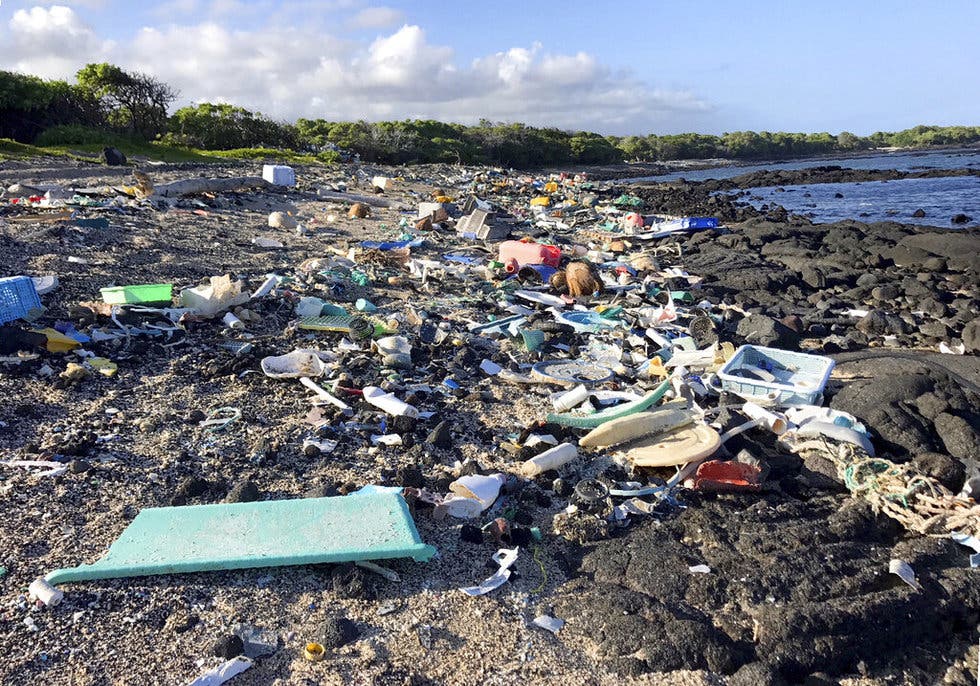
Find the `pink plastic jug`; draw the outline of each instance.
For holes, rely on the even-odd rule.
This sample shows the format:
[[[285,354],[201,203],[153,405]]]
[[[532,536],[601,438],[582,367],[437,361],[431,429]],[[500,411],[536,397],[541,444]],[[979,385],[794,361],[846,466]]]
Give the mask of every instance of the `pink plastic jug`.
[[[512,273],[517,271],[522,266],[529,264],[543,264],[556,268],[560,265],[561,253],[559,248],[555,246],[512,240],[499,243],[499,252],[498,261],[503,263],[507,272]]]

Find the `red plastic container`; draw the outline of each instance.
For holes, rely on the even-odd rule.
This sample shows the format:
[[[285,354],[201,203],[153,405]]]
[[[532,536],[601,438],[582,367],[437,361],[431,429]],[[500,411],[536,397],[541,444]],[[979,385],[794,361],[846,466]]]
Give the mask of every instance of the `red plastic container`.
[[[556,268],[560,265],[561,253],[559,248],[555,246],[511,240],[500,243],[498,261],[503,263],[507,272],[516,272],[520,267],[530,264],[543,264]]]

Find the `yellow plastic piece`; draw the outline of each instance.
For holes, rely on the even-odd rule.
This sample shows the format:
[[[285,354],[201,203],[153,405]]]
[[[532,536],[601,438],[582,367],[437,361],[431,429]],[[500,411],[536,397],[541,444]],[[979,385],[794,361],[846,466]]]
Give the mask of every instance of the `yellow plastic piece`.
[[[658,356],[653,357],[648,368],[648,376],[654,377],[667,378],[669,375],[669,371],[664,367],[663,360]]]
[[[304,656],[306,660],[313,662],[323,660],[325,655],[325,649],[323,645],[315,642],[309,642],[305,644],[304,651]]]
[[[63,334],[52,328],[32,330],[33,332],[42,334],[46,336],[47,340],[46,348],[48,352],[58,353],[71,351],[81,346],[79,342]]]
[[[540,206],[545,207],[550,206],[551,200],[549,196],[538,196],[531,199],[530,204],[532,206]]]
[[[116,375],[118,368],[117,364],[105,358],[99,357],[91,358],[87,361],[88,366],[94,370],[108,377],[112,377]]]
[[[544,189],[546,193],[554,193],[558,191],[558,183],[552,181],[545,184]]]
[[[434,198],[434,201],[438,203],[451,203],[453,200],[450,196],[440,195]]]

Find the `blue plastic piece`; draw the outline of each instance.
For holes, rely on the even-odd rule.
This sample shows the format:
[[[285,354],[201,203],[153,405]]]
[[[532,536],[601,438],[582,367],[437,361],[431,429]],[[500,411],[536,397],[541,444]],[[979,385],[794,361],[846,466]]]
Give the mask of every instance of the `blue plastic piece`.
[[[435,552],[434,548],[421,542],[407,505],[398,488],[368,487],[347,496],[143,509],[111,546],[107,554],[93,564],[51,572],[45,578],[50,584],[100,579],[194,572],[411,557],[418,561],[428,560]]]
[[[832,358],[758,346],[744,345],[737,350],[733,356],[719,371],[717,375],[723,389],[745,398],[769,404],[784,405],[807,405],[816,404],[824,389],[835,364]],[[770,381],[760,378],[759,369],[775,377]]]
[[[17,276],[0,279],[0,324],[26,317],[31,310],[41,309],[42,305],[31,278],[26,276]]]

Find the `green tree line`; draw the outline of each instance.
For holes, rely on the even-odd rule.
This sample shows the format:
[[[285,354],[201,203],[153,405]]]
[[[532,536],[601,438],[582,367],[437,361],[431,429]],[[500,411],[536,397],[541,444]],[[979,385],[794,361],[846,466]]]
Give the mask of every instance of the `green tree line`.
[[[744,160],[784,159],[888,147],[917,148],[945,145],[965,145],[980,142],[980,126],[918,126],[894,133],[878,132],[863,138],[847,131],[836,134],[735,131],[718,136],[692,133],[622,137],[482,120],[475,126],[428,120],[332,122],[321,119],[299,119],[294,123],[278,121],[241,107],[220,103],[204,103],[168,112],[179,93],[153,77],[104,63],[87,65],[76,74],[75,84],[0,70],[0,137],[41,145],[99,143],[109,135],[205,150],[228,150],[244,148],[275,148],[311,152],[342,150],[358,154],[363,161],[383,163],[490,163],[522,168],[563,164],[606,164],[627,161],[665,161],[683,159],[730,158]]]

